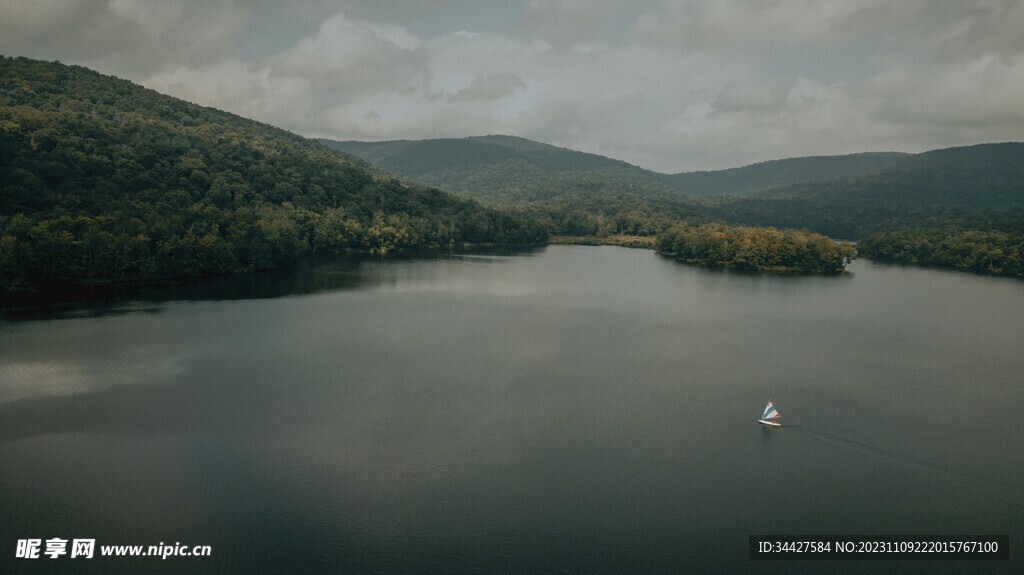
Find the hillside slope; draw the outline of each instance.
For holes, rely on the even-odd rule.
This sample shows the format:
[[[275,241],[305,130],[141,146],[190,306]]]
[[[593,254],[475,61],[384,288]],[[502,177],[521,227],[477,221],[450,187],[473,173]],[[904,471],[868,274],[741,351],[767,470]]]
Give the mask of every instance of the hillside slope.
[[[46,282],[99,282],[189,276],[277,266],[307,251],[383,251],[450,242],[532,243],[546,240],[546,231],[534,220],[489,209],[437,190],[407,185],[369,171],[364,166],[309,139],[224,112],[191,104],[81,67],[17,58],[0,57],[0,290],[32,289]]]
[[[877,230],[902,227],[941,226],[955,225],[981,229],[1022,230],[1024,221],[1024,143],[999,143],[941,149],[905,157],[868,173],[826,181],[793,185],[750,196],[708,199],[702,204],[705,210],[728,221],[747,224],[809,229],[834,236],[855,239]]]
[[[704,221],[704,217],[690,208],[688,200],[676,190],[657,180],[655,174],[621,161],[510,136],[492,135],[457,139],[375,142],[339,142],[320,140],[334,149],[360,157],[376,166],[412,177],[460,195],[495,205],[510,205],[527,210],[544,221],[550,233],[572,237],[624,234],[653,236],[679,220]]]
[[[514,136],[491,135],[453,139],[407,140],[371,142],[321,140],[328,146],[364,159],[380,167],[417,178],[436,186],[467,196],[498,203],[548,200],[574,187],[574,180],[586,179],[591,190],[618,191],[629,188],[653,197],[677,200],[678,192],[690,196],[754,193],[793,184],[832,179],[872,171],[909,155],[895,152],[864,153],[841,156],[802,157],[763,162],[733,169],[664,174],[644,169],[620,160],[545,144]]]
[[[722,170],[687,172],[660,176],[661,181],[691,196],[702,196],[732,194],[749,194],[800,183],[829,180],[882,169],[893,162],[910,155],[896,152],[869,152],[848,155],[832,156],[800,157],[762,162],[741,167]]]
[[[494,203],[544,202],[575,194],[633,193],[654,198],[674,200],[679,197],[675,190],[658,180],[653,173],[627,163],[598,155],[575,151],[512,136],[493,135],[455,139],[408,140],[377,142],[365,142],[320,140],[331,148],[362,158],[379,167],[412,177],[457,194]]]
[[[570,236],[650,235],[668,232],[678,220],[694,224],[718,220],[734,224],[806,229],[836,237],[863,240],[861,253],[882,259],[955,268],[1002,275],[1022,275],[1024,255],[1024,143],[985,144],[937,150],[919,154],[873,153],[777,160],[726,170],[661,175],[612,159],[507,136],[488,136],[451,140],[379,142],[333,142],[329,144],[384,167],[416,176],[455,192],[495,203],[514,204],[538,215],[552,233]]]

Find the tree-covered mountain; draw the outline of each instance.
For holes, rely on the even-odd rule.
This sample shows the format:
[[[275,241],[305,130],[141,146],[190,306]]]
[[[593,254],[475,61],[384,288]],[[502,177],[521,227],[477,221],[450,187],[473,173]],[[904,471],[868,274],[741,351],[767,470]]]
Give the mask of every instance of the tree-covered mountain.
[[[986,144],[910,155],[870,154],[825,158],[799,158],[716,172],[690,174],[690,187],[701,190],[750,190],[800,178],[816,178],[748,195],[690,198],[671,186],[687,179],[648,171],[624,162],[508,136],[375,143],[327,142],[333,149],[271,126],[192,104],[84,68],[18,58],[0,57],[0,291],[31,289],[46,282],[97,282],[178,277],[273,267],[306,252],[386,251],[453,243],[539,243],[551,233],[567,236],[657,235],[683,222],[693,227],[716,220],[742,224],[806,229],[852,239],[872,238],[864,246],[878,257],[999,273],[1019,273],[1019,240],[1024,229],[1024,143]],[[504,208],[495,210],[381,170],[389,169]],[[863,168],[867,171],[828,179],[824,177]]]
[[[598,155],[571,150],[512,136],[491,135],[454,139],[409,140],[370,142],[320,140],[330,147],[364,159],[381,168],[409,176],[457,194],[497,204],[550,201],[564,195],[581,194],[616,194],[625,192],[666,199],[678,199],[675,190],[657,179],[656,174],[625,162]]]
[[[43,283],[134,280],[188,276],[276,266],[304,252],[383,251],[454,242],[493,243],[533,243],[546,241],[546,229],[529,216],[486,208],[475,202],[369,171],[362,163],[295,134],[224,112],[191,104],[85,68],[20,58],[0,57],[0,291],[31,289]]]
[[[330,147],[362,158],[376,166],[412,177],[460,195],[495,205],[520,207],[541,218],[551,233],[566,236],[604,236],[621,233],[652,236],[680,220],[704,221],[703,217],[689,207],[685,197],[656,178],[654,173],[621,161],[510,136],[493,135],[457,139],[375,142],[339,142],[321,140]]]
[[[494,135],[453,139],[411,140],[369,142],[321,140],[330,147],[360,157],[376,166],[427,182],[445,190],[492,204],[525,206],[541,215],[552,234],[572,236],[589,235],[604,236],[617,233],[653,235],[682,219],[695,223],[709,221],[709,210],[692,201],[692,197],[737,193],[751,193],[798,182],[821,180],[874,170],[906,155],[895,153],[869,153],[844,156],[797,158],[767,162],[734,169],[709,172],[661,174],[618,160],[510,136]]]
[[[941,149],[904,157],[868,173],[830,180],[793,185],[754,195],[704,199],[701,207],[712,215],[737,223],[793,228],[804,228],[838,237],[857,239],[877,230],[916,227],[947,227],[951,225],[979,229],[1024,230],[1024,143],[999,143]]]
[[[840,156],[801,157],[762,162],[733,169],[665,174],[641,168],[623,161],[545,144],[514,136],[491,135],[452,139],[406,140],[375,142],[321,140],[328,146],[361,158],[385,169],[410,176],[462,195],[495,202],[536,201],[548,199],[577,178],[586,177],[593,187],[619,191],[627,183],[635,189],[654,195],[669,193],[673,190],[691,196],[755,193],[797,183],[826,180],[872,171],[908,155],[894,152],[863,153]]]
[[[454,192],[493,203],[518,205],[543,219],[551,233],[569,236],[656,235],[684,220],[693,226],[712,221],[790,229],[806,229],[836,237],[865,240],[861,253],[883,259],[1016,275],[1024,255],[1014,251],[1024,236],[1024,143],[987,144],[946,149],[917,154],[873,153],[776,160],[728,170],[663,175],[612,159],[507,136],[486,136],[460,139],[380,142],[326,142],[331,146],[360,157],[376,165],[416,177]]]
[[[691,196],[705,196],[729,194],[746,194],[760,192],[795,184],[828,180],[870,172],[884,167],[909,155],[896,152],[866,152],[851,155],[799,157],[761,162],[741,167],[714,171],[697,171],[658,176],[661,181]]]

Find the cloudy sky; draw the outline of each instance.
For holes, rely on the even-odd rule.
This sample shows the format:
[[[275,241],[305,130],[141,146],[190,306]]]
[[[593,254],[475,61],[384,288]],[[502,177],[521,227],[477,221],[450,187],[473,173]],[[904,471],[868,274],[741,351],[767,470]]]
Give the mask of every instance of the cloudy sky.
[[[611,156],[664,172],[730,167],[784,157],[884,150],[916,151],[983,142],[1024,140],[1024,0],[842,0],[687,1],[535,0],[293,0],[289,2],[154,0],[3,0],[0,4],[0,53],[82,64],[200,104],[217,107],[310,136],[368,140],[455,137],[495,133],[510,134]]]

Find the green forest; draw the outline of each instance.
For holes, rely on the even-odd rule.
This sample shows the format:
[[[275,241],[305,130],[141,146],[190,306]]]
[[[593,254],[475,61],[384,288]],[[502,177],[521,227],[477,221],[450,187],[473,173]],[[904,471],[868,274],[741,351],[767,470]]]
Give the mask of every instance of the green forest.
[[[729,222],[753,225],[805,228],[845,239],[863,239],[869,233],[889,229],[919,227],[927,221],[944,227],[952,224],[979,229],[998,228],[1008,231],[1024,230],[1024,143],[1001,143],[950,148],[901,157],[880,168],[856,175],[824,181],[797,184],[754,195],[707,198],[700,201],[700,208]]]
[[[867,152],[848,155],[801,157],[767,161],[740,167],[713,171],[698,171],[659,175],[660,180],[691,197],[730,195],[747,195],[801,183],[826,181],[880,169],[908,155],[894,152]]]
[[[700,207],[714,217],[735,224],[804,228],[839,238],[857,240],[860,254],[877,260],[958,269],[991,275],[1021,276],[1020,262],[1024,259],[1024,143],[1000,143],[944,149],[899,158],[882,169],[828,181],[790,186],[751,196],[705,199]]]
[[[858,250],[865,256],[891,262],[958,269],[987,274],[1020,277],[1024,277],[1024,234],[992,230],[987,231],[951,228],[930,228],[926,229],[909,229],[879,232],[868,235],[858,246]]]
[[[356,155],[381,168],[415,178],[465,197],[475,199],[495,207],[517,207],[542,220],[551,235],[578,237],[605,237],[622,234],[652,237],[680,220],[711,220],[691,207],[687,197],[657,179],[658,175],[621,161],[508,136],[483,136],[455,139],[378,142],[323,142],[332,148]]]
[[[0,70],[0,291],[30,290],[45,282],[107,282],[204,275],[276,267],[304,253],[381,252],[458,243],[535,244],[547,241],[547,230],[541,222],[519,211],[485,208],[476,202],[372,172],[342,154],[288,132],[213,109],[197,106],[85,68],[2,56]]]
[[[853,249],[819,234],[860,241],[860,254],[882,260],[968,270],[986,274],[1020,276],[1024,246],[1024,143],[988,144],[913,154],[876,154],[784,160],[716,172],[663,175],[605,157],[506,136],[408,142],[316,142],[265,124],[189,103],[84,68],[21,58],[0,57],[0,292],[32,291],[42,285],[120,282],[202,276],[283,266],[307,254],[388,253],[421,247],[469,244],[536,245],[555,237],[561,242],[655,245],[659,252],[687,262],[730,269],[836,273],[854,256]],[[744,189],[745,194],[691,197],[673,186],[697,186],[700,194]]]
[[[847,264],[856,257],[857,252],[850,244],[833,241],[822,235],[805,231],[781,230],[769,227],[730,226],[714,223],[694,226],[683,224],[673,226],[658,236],[656,246],[658,253],[692,263],[711,267],[749,271],[791,272],[832,274],[842,272]]]
[[[862,241],[862,253],[877,259],[965,269],[999,275],[1015,275],[1012,261],[1022,253],[1011,242],[998,244],[1008,264],[991,263],[993,241],[973,241],[973,237],[1014,238],[1024,234],[1024,143],[984,144],[936,150],[919,154],[874,153],[775,160],[727,170],[660,174],[612,159],[507,136],[486,136],[456,139],[378,142],[327,142],[331,146],[359,156],[379,166],[421,179],[448,190],[498,206],[514,205],[539,218],[559,242],[604,243],[624,234],[650,238],[685,220],[692,225],[710,223],[808,230],[835,238]],[[924,253],[909,253],[904,245],[909,237],[929,238]],[[940,232],[962,241],[932,241]]]

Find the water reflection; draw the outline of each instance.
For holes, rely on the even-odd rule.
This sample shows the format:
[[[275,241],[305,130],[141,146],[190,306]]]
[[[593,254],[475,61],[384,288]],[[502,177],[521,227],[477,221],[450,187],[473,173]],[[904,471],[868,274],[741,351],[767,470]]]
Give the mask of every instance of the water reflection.
[[[381,280],[381,274],[368,273],[372,268],[416,261],[428,262],[449,259],[480,263],[495,262],[505,257],[537,254],[543,247],[464,246],[450,249],[421,249],[410,252],[383,256],[358,255],[298,259],[291,268],[167,282],[44,288],[38,293],[21,295],[0,309],[0,319],[48,319],[98,317],[131,313],[160,313],[164,308],[159,303],[171,301],[203,301],[263,299],[370,287]]]

